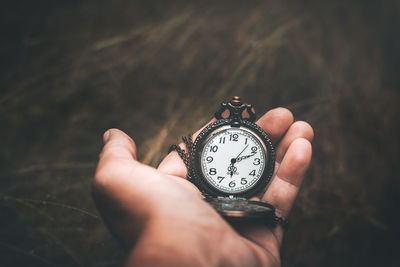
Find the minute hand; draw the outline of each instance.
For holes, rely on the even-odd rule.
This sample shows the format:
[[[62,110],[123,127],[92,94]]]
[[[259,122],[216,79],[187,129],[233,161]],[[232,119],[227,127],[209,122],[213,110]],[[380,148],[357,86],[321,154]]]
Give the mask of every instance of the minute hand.
[[[238,160],[235,161],[239,162],[250,157],[254,156],[255,154],[254,152],[254,154],[243,156],[242,156],[236,159]]]
[[[239,154],[235,159],[237,160],[239,157],[246,149],[249,145],[246,145],[246,146]]]

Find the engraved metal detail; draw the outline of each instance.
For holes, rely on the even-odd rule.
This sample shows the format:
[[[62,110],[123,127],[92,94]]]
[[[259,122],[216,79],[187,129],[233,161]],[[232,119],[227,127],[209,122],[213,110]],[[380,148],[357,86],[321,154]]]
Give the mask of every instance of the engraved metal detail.
[[[240,98],[236,96],[232,98],[232,100],[228,103],[222,103],[218,111],[214,114],[215,118],[219,120],[222,119],[231,119],[234,125],[235,123],[235,125],[241,120],[246,120],[252,122],[256,121],[256,114],[251,104],[243,104],[240,99]],[[227,109],[229,112],[229,116],[226,118],[222,117],[222,115]],[[248,113],[249,117],[243,117],[244,110]]]

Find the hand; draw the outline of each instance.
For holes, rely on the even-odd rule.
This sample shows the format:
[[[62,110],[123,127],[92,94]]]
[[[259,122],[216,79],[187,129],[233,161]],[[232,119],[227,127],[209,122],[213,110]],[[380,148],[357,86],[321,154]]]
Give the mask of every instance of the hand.
[[[246,150],[249,145],[246,145],[244,149],[240,152],[236,158],[232,158],[229,166],[228,167],[228,175],[232,176],[231,177],[232,179],[233,174],[239,174],[236,172],[237,168],[233,165],[237,162],[237,160],[242,153]]]
[[[231,160],[232,163],[235,163],[241,154],[246,150],[249,145],[246,145],[244,149],[240,152],[236,158]]]
[[[257,153],[252,153],[254,154],[239,157],[237,160],[237,162],[239,162],[243,160],[244,159],[246,159],[250,157],[255,155]]]
[[[104,134],[104,147],[100,157],[93,184],[93,197],[104,220],[113,234],[130,252],[126,266],[280,266],[279,248],[283,237],[283,229],[279,226],[270,229],[264,224],[255,222],[251,224],[231,226],[210,206],[204,201],[198,189],[185,179],[187,173],[185,165],[175,151],[169,153],[156,169],[143,164],[137,161],[135,144],[132,139],[118,129],[111,129]],[[286,109],[278,108],[270,111],[258,120],[257,124],[270,134],[276,147],[276,172],[267,190],[261,199],[275,206],[278,215],[287,218],[311,159],[311,146],[310,142],[313,138],[313,131],[309,124],[299,121],[293,123],[293,115]]]

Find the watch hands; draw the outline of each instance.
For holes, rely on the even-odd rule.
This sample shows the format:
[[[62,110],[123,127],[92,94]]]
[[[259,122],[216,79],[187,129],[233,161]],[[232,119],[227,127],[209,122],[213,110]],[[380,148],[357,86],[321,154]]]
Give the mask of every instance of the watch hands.
[[[247,158],[254,156],[256,153],[252,153],[254,154],[239,157],[236,161],[237,162],[239,162]]]
[[[239,154],[235,159],[235,163],[236,161],[242,153],[246,150],[249,145],[247,145]],[[232,160],[231,161],[232,163]]]
[[[239,160],[238,160],[241,154],[246,150],[249,145],[246,145],[246,146],[239,154],[236,158],[232,158],[231,161],[230,165],[228,167],[228,176],[229,174],[232,179],[233,174],[237,174],[237,169],[234,165],[237,161],[241,161]]]

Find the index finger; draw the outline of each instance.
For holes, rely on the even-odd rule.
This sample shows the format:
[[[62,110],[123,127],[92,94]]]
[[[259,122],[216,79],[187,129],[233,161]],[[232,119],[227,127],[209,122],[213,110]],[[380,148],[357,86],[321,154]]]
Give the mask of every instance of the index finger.
[[[289,214],[300,187],[305,173],[310,163],[312,154],[312,148],[309,140],[302,138],[296,138],[290,145],[276,173],[262,199],[264,201],[274,205],[279,215],[286,218]]]

